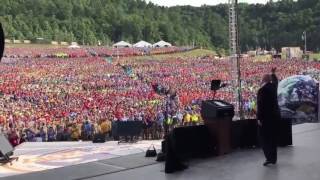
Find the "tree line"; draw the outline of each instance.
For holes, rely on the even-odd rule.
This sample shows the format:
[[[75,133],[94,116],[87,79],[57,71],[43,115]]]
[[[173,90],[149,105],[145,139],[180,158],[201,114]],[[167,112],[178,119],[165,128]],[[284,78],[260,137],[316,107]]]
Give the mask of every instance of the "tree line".
[[[65,41],[69,42],[76,41],[83,44],[97,45],[100,41],[104,46],[120,40],[128,41],[132,43],[142,40],[156,42],[161,39],[177,45],[194,45],[215,49],[228,50],[228,4],[223,4],[212,6],[193,7],[189,6],[163,7],[140,0],[1,0],[0,7],[0,20],[3,24],[7,38],[21,40],[26,39],[34,41],[42,38],[47,41]],[[319,0],[282,0],[275,2],[270,1],[266,4],[253,4],[239,3],[240,42],[242,51],[258,48],[270,49],[274,48],[279,50],[282,46],[303,46],[304,44],[301,38],[303,32],[307,31],[308,50],[318,51],[320,47],[320,4]]]

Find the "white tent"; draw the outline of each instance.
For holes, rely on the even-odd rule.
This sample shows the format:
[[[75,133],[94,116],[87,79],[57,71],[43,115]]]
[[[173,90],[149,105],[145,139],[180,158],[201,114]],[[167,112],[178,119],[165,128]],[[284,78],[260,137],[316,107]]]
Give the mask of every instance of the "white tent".
[[[173,46],[169,43],[162,40],[158,42],[154,44],[153,43],[153,47],[169,47]]]
[[[76,49],[80,48],[80,46],[75,44],[71,45],[67,47],[71,49]]]
[[[139,48],[152,47],[152,44],[149,43],[145,41],[139,41],[139,42],[133,45],[133,47]]]
[[[113,47],[120,48],[128,47],[132,47],[132,45],[131,44],[124,41],[121,41],[113,45]]]

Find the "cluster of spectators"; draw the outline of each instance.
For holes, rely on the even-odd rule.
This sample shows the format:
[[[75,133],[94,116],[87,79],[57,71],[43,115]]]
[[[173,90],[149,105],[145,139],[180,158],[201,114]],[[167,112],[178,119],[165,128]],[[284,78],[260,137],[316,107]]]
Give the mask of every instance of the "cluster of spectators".
[[[111,56],[116,57],[120,56],[121,57],[135,56],[146,55],[165,54],[179,52],[183,52],[189,50],[188,48],[173,47],[153,48],[114,48],[102,47],[96,46],[98,47],[71,48],[63,48],[59,47],[55,48],[49,47],[51,48],[43,48],[40,50],[37,48],[16,48],[18,47],[12,48],[7,48],[4,54],[4,57],[9,58],[46,58],[44,57],[51,58],[81,58],[94,56],[105,57],[109,57]]]
[[[195,124],[201,123],[200,108],[201,101],[214,98],[236,103],[234,82],[232,80],[232,63],[226,59],[215,60],[209,56],[204,58],[168,58],[153,60],[134,60],[130,57],[111,61],[96,56],[92,57],[63,59],[59,58],[6,58],[0,65],[0,130],[5,133],[14,145],[26,141],[91,140],[94,134],[98,133],[109,134],[112,122],[121,121],[142,121],[144,125],[144,132],[143,136],[145,139],[158,138],[175,126]],[[271,67],[277,67],[279,79],[283,79],[292,75],[303,74],[306,69],[315,72],[320,72],[319,62],[313,62],[298,60],[278,60],[259,62],[252,59],[243,59],[241,63],[243,86],[243,102],[246,118],[255,117],[256,103],[255,95],[262,75],[268,72]],[[220,79],[228,85],[215,93],[210,90],[210,83],[212,79]]]
[[[2,133],[6,134],[10,143],[14,146],[16,146],[24,142],[42,142],[65,141],[71,141],[86,140],[91,141],[97,133],[105,136],[110,138],[111,128],[111,121],[103,120],[97,122],[92,122],[86,121],[82,123],[76,123],[68,122],[60,124],[56,124],[47,126],[45,123],[35,124],[31,127],[27,127],[23,126],[19,128],[12,127],[12,125],[9,125],[9,128],[5,128],[1,127]]]

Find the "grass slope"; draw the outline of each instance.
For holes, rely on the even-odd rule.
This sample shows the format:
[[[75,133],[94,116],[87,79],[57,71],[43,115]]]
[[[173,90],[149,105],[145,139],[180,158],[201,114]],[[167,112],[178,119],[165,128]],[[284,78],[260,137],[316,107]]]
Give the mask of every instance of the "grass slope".
[[[151,60],[149,59],[156,60],[161,60],[171,58],[194,58],[208,56],[214,56],[217,54],[213,51],[204,49],[194,49],[196,50],[186,51],[188,52],[183,52],[168,54],[155,55],[147,56],[132,57],[128,57],[131,59],[138,60]]]

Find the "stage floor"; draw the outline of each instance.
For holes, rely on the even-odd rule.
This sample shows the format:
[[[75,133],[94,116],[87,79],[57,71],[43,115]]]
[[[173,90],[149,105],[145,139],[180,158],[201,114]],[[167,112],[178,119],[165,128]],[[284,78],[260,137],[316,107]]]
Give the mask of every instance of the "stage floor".
[[[319,154],[320,150],[320,124],[302,124],[293,127],[293,141],[294,145],[290,147],[279,148],[278,157],[278,164],[275,166],[263,167],[264,158],[260,149],[252,149],[238,150],[228,155],[206,159],[196,159],[189,162],[189,168],[185,171],[172,174],[164,174],[164,163],[157,163],[154,158],[145,158],[142,151],[152,143],[157,144],[160,148],[160,141],[156,142],[140,142],[136,148],[125,145],[121,148],[112,142],[100,145],[107,148],[116,147],[119,151],[113,150],[120,153],[115,155],[118,157],[95,161],[93,159],[79,160],[84,156],[68,157],[63,155],[57,156],[48,156],[58,160],[50,160],[50,158],[42,158],[34,163],[30,163],[31,165],[35,164],[40,169],[42,164],[51,167],[58,167],[53,165],[57,161],[65,165],[71,165],[73,161],[75,165],[41,171],[14,176],[8,176],[3,179],[8,180],[97,180],[124,180],[128,179],[133,180],[225,180],[246,180],[250,179],[255,180],[320,180],[320,158]],[[120,149],[129,149],[136,149],[131,153],[141,151],[137,154],[131,154],[125,150],[121,151]],[[21,167],[28,169],[28,162]],[[95,162],[81,163],[86,161],[93,161]],[[90,152],[79,152],[86,154]],[[38,157],[47,156],[44,154]],[[67,151],[71,148],[66,147]],[[24,152],[22,148],[20,152]],[[43,148],[40,145],[39,149]],[[87,157],[90,155],[83,155]]]
[[[136,143],[132,144],[122,144],[118,145],[117,141],[112,141],[104,143],[80,142],[30,142],[22,144],[17,147],[14,152],[14,156],[20,157],[18,161],[14,161],[12,165],[8,165],[0,166],[0,177],[4,177],[21,174],[47,170],[50,169],[58,168],[75,165],[91,162],[113,158],[117,158],[123,156],[145,152],[148,147],[153,144],[157,149],[161,149],[161,141],[160,140],[156,141],[140,141]]]
[[[278,165],[267,167],[261,166],[265,159],[264,158],[261,149],[240,150],[228,155],[206,159],[197,159],[189,162],[189,168],[185,171],[172,174],[164,174],[164,163],[155,164],[148,166],[104,175],[90,178],[81,178],[85,180],[104,180],[108,179],[117,180],[122,180],[130,177],[130,180],[150,179],[155,180],[238,180],[320,180],[320,142],[320,124],[302,124],[300,125],[293,126],[293,146],[278,149]]]

